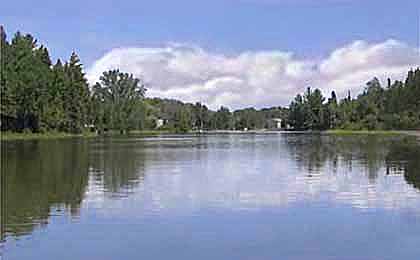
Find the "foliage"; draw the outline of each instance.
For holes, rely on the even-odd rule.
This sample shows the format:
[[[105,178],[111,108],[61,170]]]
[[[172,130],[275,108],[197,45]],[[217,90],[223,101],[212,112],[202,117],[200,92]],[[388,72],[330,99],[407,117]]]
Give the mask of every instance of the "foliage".
[[[1,115],[16,119],[14,130],[21,132],[29,130],[35,132],[51,131],[55,130],[73,133],[81,133],[83,127],[86,122],[89,90],[78,56],[73,52],[69,61],[63,66],[59,60],[53,67],[47,48],[42,45],[38,46],[37,41],[29,34],[23,35],[18,31],[9,44],[6,39],[4,31],[2,28],[2,60],[1,99]]]
[[[79,57],[76,53],[72,53],[68,61],[63,63],[60,59],[53,65],[48,50],[29,34],[16,33],[9,42],[4,29],[0,25],[0,66],[0,87],[1,95],[0,110],[2,131],[6,130],[18,132],[59,132],[79,134],[87,127],[101,131],[115,130],[123,133],[132,130],[160,130],[182,132],[197,130],[263,129],[272,127],[273,119],[282,119],[284,127],[289,125],[296,130],[320,130],[335,129],[358,130],[381,130],[420,129],[420,69],[410,70],[405,81],[395,81],[393,84],[389,78],[386,88],[382,87],[379,80],[375,78],[368,82],[363,92],[354,99],[350,94],[342,100],[338,100],[335,91],[327,100],[320,90],[308,88],[305,93],[297,95],[287,108],[277,107],[258,109],[251,107],[232,111],[223,105],[215,112],[202,103],[184,103],[175,99],[145,98],[145,83],[132,75],[115,70],[104,72],[99,82],[89,88]]]
[[[408,71],[406,82],[396,81],[392,84],[389,78],[387,88],[383,88],[377,78],[374,78],[366,84],[365,91],[355,99],[352,99],[349,92],[349,96],[338,103],[335,92],[332,92],[331,96],[325,104],[320,90],[311,91],[310,87],[304,96],[297,95],[290,105],[290,109],[288,118],[289,122],[295,129],[316,130],[332,129],[363,130],[375,130],[420,129],[420,68]]]
[[[146,90],[145,85],[141,80],[136,78],[131,74],[123,73],[118,70],[112,70],[104,73],[100,78],[101,82],[96,84],[93,88],[93,95],[92,102],[96,112],[98,112],[94,122],[100,129],[108,129],[119,130],[121,133],[129,131],[131,129],[137,129],[140,127],[143,120],[143,110],[142,103]]]

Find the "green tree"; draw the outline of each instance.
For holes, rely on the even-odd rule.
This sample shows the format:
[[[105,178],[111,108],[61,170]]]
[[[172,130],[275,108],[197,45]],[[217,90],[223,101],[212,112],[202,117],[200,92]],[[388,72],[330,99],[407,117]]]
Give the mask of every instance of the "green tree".
[[[8,58],[9,54],[9,49],[10,47],[7,38],[6,33],[3,27],[4,26],[0,26],[0,93],[1,97],[0,102],[0,111],[1,115],[10,116],[15,116],[15,110],[16,110],[14,102],[15,101],[12,95],[11,89],[6,83],[6,76],[9,69],[10,71],[10,66],[5,66],[9,64]]]
[[[208,108],[204,105],[198,102],[193,106],[193,116],[195,120],[194,121],[193,126],[197,129],[204,129],[209,128],[209,123],[210,119],[209,112]]]
[[[325,110],[327,115],[326,122],[324,123],[328,124],[323,127],[325,128],[329,128],[333,129],[337,127],[338,126],[339,114],[339,109],[338,105],[337,98],[335,91],[332,91],[331,96],[332,97],[328,99]]]
[[[293,128],[299,130],[301,130],[305,128],[305,122],[306,118],[304,100],[303,102],[303,98],[299,93],[291,103],[289,107],[289,112],[288,121]]]
[[[308,88],[305,97],[305,102],[306,114],[307,114],[305,122],[305,126],[310,129],[313,129],[320,130],[325,128],[325,115],[324,110],[323,103],[325,99],[322,95],[321,91],[318,89],[314,89],[316,90],[312,92],[310,88]]]
[[[80,133],[87,122],[87,114],[90,98],[89,87],[79,58],[76,53],[72,52],[70,59],[64,66],[64,82],[62,92],[62,96],[64,115],[64,119],[63,130],[67,132],[76,133]]]
[[[214,113],[211,119],[211,124],[213,129],[225,130],[233,128],[232,127],[232,115],[230,111],[227,107],[221,106],[218,111]]]
[[[103,73],[100,79],[100,83],[97,83],[94,87],[94,92],[95,102],[99,114],[95,122],[99,126],[105,126],[106,128],[118,130],[122,133],[138,127],[144,118],[141,118],[141,104],[146,91],[145,84],[140,79],[136,78],[131,74],[121,72],[118,70],[111,70]]]
[[[58,101],[55,97],[57,93],[55,90],[55,86],[52,79],[53,75],[51,68],[51,61],[49,53],[46,47],[42,46],[35,50],[34,54],[39,64],[38,66],[38,70],[36,73],[38,77],[40,92],[38,107],[39,107],[38,115],[39,125],[39,130],[44,131],[52,130],[56,127],[56,123],[57,117],[55,114],[55,108],[59,105],[53,102]]]
[[[42,113],[42,109],[44,104],[43,97],[48,85],[48,73],[49,65],[46,58],[47,53],[43,47],[37,49],[37,42],[30,34],[24,35],[17,32],[14,37],[8,49],[6,71],[5,84],[7,87],[7,93],[12,101],[10,103],[14,105],[8,108],[8,113],[17,117],[19,130],[29,129],[35,131],[39,131],[39,120]]]
[[[189,108],[185,106],[186,107],[182,107],[177,111],[176,115],[175,126],[175,131],[178,132],[183,133],[188,132],[191,128],[191,112]]]

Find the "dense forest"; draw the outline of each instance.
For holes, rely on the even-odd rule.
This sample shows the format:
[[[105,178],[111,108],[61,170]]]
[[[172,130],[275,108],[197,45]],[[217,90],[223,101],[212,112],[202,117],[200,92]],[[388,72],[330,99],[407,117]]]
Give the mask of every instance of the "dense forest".
[[[410,70],[405,82],[397,81],[393,83],[388,79],[386,88],[382,87],[379,80],[375,78],[368,82],[364,91],[354,99],[348,93],[348,97],[339,102],[334,91],[331,93],[331,97],[326,100],[319,89],[312,90],[310,87],[304,95],[298,94],[289,106],[289,111],[288,122],[296,129],[314,129],[318,130],[333,129],[339,128],[340,129],[359,130],[366,129],[368,130],[381,129],[387,130],[392,129],[420,129],[420,69]]]
[[[331,98],[326,99],[320,90],[308,88],[306,93],[297,95],[288,108],[281,106],[261,109],[249,108],[232,111],[223,106],[216,111],[211,110],[202,103],[185,103],[177,100],[146,97],[147,89],[144,81],[124,72],[117,70],[105,71],[96,84],[90,87],[83,71],[83,67],[77,54],[73,52],[67,61],[58,60],[52,63],[48,49],[29,34],[22,34],[18,31],[9,41],[2,26],[0,33],[1,48],[0,63],[1,103],[0,111],[2,131],[29,132],[48,132],[53,131],[71,133],[80,133],[88,130],[102,132],[113,130],[123,133],[132,130],[144,130],[155,129],[182,132],[193,130],[259,129],[279,128],[271,119],[282,119],[282,127],[299,130],[349,129],[353,130],[368,129],[420,129],[420,69],[409,71],[405,82],[388,80],[388,84],[384,89],[376,77],[368,82],[364,92],[355,98],[350,95],[342,100],[338,100],[335,92],[331,92]]]

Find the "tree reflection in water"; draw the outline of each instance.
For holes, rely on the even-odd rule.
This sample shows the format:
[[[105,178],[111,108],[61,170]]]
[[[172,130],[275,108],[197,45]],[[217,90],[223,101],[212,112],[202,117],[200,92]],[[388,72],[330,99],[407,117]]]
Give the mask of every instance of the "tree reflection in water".
[[[84,140],[62,140],[58,141],[41,141],[7,142],[2,145],[2,158],[1,171],[5,181],[4,189],[4,217],[5,227],[4,232],[16,235],[23,235],[29,233],[37,226],[41,226],[46,224],[53,208],[59,210],[68,210],[72,216],[77,216],[80,204],[83,199],[88,180],[88,167],[87,144]]]
[[[229,153],[237,150],[223,146],[227,142],[218,142],[212,143],[205,138],[188,142],[177,140],[156,140],[149,142],[140,138],[98,138],[90,140],[74,139],[47,141],[6,142],[2,144],[1,169],[2,178],[8,183],[2,186],[2,213],[0,226],[1,236],[19,236],[30,233],[37,227],[47,224],[51,215],[57,210],[67,212],[72,216],[78,216],[81,204],[85,197],[87,191],[92,185],[102,190],[107,197],[118,198],[128,196],[145,178],[146,166],[149,161],[149,174],[160,170],[151,166],[159,163],[176,163],[206,160],[202,155],[210,150],[215,153],[225,150]],[[381,136],[341,136],[317,134],[285,134],[280,137],[292,160],[309,175],[325,174],[325,168],[335,174],[363,169],[360,173],[366,172],[366,177],[370,183],[375,183],[379,174],[404,174],[405,181],[420,190],[420,147],[417,141],[412,138]],[[254,140],[247,136],[237,140],[243,149],[256,149]],[[193,154],[194,145],[198,147]],[[222,136],[218,138],[232,138]]]
[[[1,222],[1,237],[7,234],[19,236],[29,233],[35,228],[47,224],[50,216],[56,211],[67,211],[72,216],[78,216],[81,202],[82,202],[89,184],[89,173],[93,176],[96,185],[101,185],[106,194],[115,197],[127,196],[134,187],[143,179],[145,162],[141,144],[132,140],[114,139],[98,139],[90,140],[76,139],[44,141],[5,142],[2,146],[2,160],[1,169],[2,177],[8,182],[2,189],[2,199],[4,199]]]
[[[408,184],[412,185],[416,188],[420,190],[420,146],[417,141],[412,138],[403,138],[405,139],[393,143],[390,147],[389,152],[386,158],[387,170],[387,174],[394,173],[400,173],[404,174],[404,178]]]
[[[91,144],[90,155],[90,167],[94,173],[94,177],[98,184],[102,185],[106,195],[110,195],[112,197],[124,197],[131,193],[134,188],[144,179],[145,165],[146,160],[143,141],[124,138],[111,138],[99,140]]]
[[[367,176],[372,183],[377,177],[380,170],[384,163],[384,159],[387,154],[391,137],[372,135],[353,135],[345,136],[321,134],[310,134],[302,133],[300,134],[288,134],[284,135],[284,140],[289,152],[296,161],[299,167],[311,174],[319,174],[325,166],[329,166],[336,173],[339,164],[350,172],[352,171],[354,162],[362,163],[366,170]]]

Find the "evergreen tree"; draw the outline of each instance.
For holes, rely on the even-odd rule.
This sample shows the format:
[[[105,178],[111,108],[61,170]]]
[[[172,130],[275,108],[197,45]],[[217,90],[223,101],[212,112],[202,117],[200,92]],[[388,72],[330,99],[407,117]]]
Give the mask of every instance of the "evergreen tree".
[[[7,72],[11,67],[6,65],[9,64],[8,59],[10,46],[7,40],[6,32],[4,30],[3,26],[0,26],[0,93],[1,97],[0,102],[0,111],[1,115],[10,116],[15,116],[15,108],[14,99],[12,95],[10,87],[6,83],[6,78]]]
[[[332,91],[331,96],[332,97],[328,99],[325,110],[327,115],[326,122],[324,123],[328,124],[323,127],[333,129],[337,127],[338,125],[339,115],[337,97],[335,91]]]
[[[36,74],[38,77],[39,98],[38,109],[38,124],[39,130],[44,131],[51,130],[55,128],[54,121],[57,118],[52,118],[52,113],[57,105],[54,102],[54,93],[53,91],[54,87],[52,79],[53,75],[51,68],[51,62],[49,53],[47,49],[43,45],[34,51],[34,54],[38,63]]]
[[[89,97],[89,90],[86,78],[83,72],[82,65],[77,54],[73,52],[68,62],[64,66],[64,71],[65,79],[63,91],[63,95],[64,125],[64,130],[73,133],[80,133],[87,122],[88,117],[87,116]]]
[[[317,88],[313,93],[309,87],[305,96],[305,107],[307,116],[306,117],[305,124],[306,128],[320,130],[324,128],[324,114],[323,103],[325,99],[322,95],[321,91]]]
[[[37,52],[36,48],[37,44],[35,39],[30,34],[24,35],[17,32],[12,40],[8,53],[8,60],[6,68],[7,77],[6,78],[6,85],[9,93],[13,100],[15,107],[11,113],[17,117],[19,130],[29,129],[35,131],[39,131],[39,122],[42,106],[42,95],[48,80],[42,73],[48,69],[48,65],[44,64]]]
[[[305,126],[306,116],[303,98],[299,93],[292,102],[289,107],[289,115],[288,120],[291,126],[297,130],[301,130],[305,129]]]

